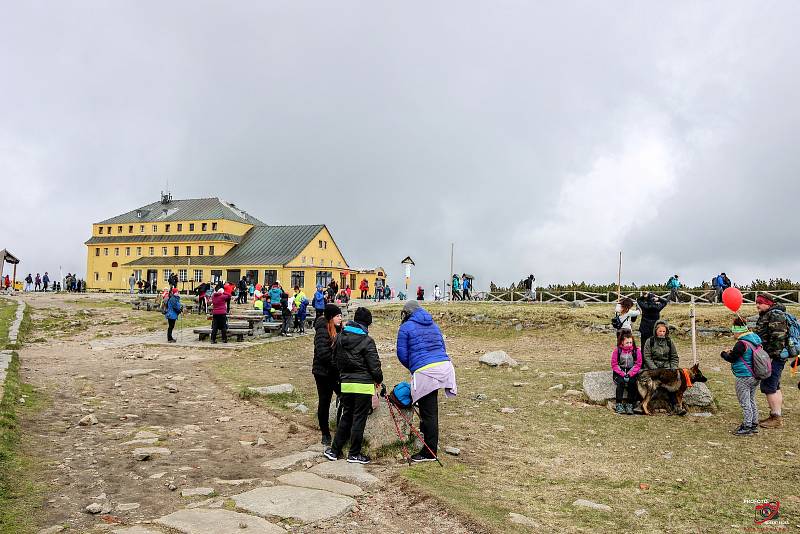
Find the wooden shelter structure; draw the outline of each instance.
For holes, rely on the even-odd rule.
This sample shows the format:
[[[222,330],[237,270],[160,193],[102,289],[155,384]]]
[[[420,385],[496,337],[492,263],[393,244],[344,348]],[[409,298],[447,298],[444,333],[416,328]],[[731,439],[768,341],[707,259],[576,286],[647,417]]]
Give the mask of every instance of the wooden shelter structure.
[[[2,249],[0,252],[0,279],[4,279],[4,269],[5,263],[9,263],[13,265],[13,270],[12,283],[11,287],[14,287],[14,283],[16,282],[16,270],[20,260],[9,251],[6,249]]]

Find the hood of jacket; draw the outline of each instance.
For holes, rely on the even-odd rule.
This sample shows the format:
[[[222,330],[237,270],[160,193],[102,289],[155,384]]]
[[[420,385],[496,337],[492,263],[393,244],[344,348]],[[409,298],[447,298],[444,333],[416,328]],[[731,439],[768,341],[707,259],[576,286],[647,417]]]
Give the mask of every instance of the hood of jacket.
[[[771,313],[769,312],[771,312],[775,310],[782,311],[780,312],[786,313],[786,308],[783,304],[777,303],[772,305],[767,311],[760,315]]]
[[[433,319],[429,312],[422,308],[418,308],[418,309],[414,311],[408,320],[424,326],[428,326],[433,324]]]
[[[757,334],[753,332],[748,332],[748,333],[740,337],[739,340],[748,342],[755,346],[759,346],[762,342],[761,338]]]
[[[354,321],[349,321],[343,329],[340,335],[341,341],[344,348],[350,350],[356,347],[360,343],[361,343],[368,333],[368,328]]]
[[[669,339],[670,335],[669,325],[667,321],[660,319],[655,322],[653,329],[653,333],[652,337],[655,341],[659,341],[659,340],[663,341]],[[658,338],[656,332],[657,328],[662,325],[666,327],[666,334],[664,338]]]

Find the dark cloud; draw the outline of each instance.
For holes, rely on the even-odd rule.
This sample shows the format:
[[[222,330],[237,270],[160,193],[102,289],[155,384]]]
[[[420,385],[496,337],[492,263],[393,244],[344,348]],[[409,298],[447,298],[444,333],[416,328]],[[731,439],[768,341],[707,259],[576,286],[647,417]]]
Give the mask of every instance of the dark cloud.
[[[89,224],[154,200],[168,180],[175,197],[218,196],[235,202],[271,224],[326,222],[353,266],[384,265],[399,284],[401,259],[410,254],[418,262],[414,281],[429,284],[448,276],[451,242],[455,242],[455,270],[478,275],[478,286],[518,280],[532,270],[542,282],[614,279],[617,250],[625,249],[625,280],[662,280],[673,270],[696,282],[722,269],[744,279],[772,274],[790,276],[798,255],[791,243],[790,217],[800,190],[796,149],[798,48],[793,23],[800,10],[794,3],[639,4],[613,9],[599,5],[563,6],[509,2],[396,5],[355,2],[330,4],[179,2],[89,2],[68,4],[7,3],[0,28],[0,170],[4,186],[1,243],[22,257],[24,271],[84,271]]]

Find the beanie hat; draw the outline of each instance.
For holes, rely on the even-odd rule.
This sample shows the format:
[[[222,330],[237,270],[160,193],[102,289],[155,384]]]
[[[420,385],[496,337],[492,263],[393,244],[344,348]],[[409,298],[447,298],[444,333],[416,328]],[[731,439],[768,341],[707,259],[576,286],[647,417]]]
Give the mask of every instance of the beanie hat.
[[[419,302],[415,300],[410,300],[405,303],[402,310],[405,314],[409,315],[413,314],[416,310],[421,309]]]
[[[767,297],[762,295],[758,295],[756,299],[756,303],[759,304],[763,304],[771,306],[774,305],[774,301]]]
[[[323,314],[326,320],[329,321],[334,317],[342,313],[340,308],[336,304],[329,303],[325,306]]]
[[[359,307],[356,311],[354,315],[354,321],[366,327],[370,326],[372,322],[372,315],[369,309],[363,307]]]
[[[743,334],[748,332],[749,330],[747,326],[741,326],[735,325],[731,327],[731,332],[735,334]]]

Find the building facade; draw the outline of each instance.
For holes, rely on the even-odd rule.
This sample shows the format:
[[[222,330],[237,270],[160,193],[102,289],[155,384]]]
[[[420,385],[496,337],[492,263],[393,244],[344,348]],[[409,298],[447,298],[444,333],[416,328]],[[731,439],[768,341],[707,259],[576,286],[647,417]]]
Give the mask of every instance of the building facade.
[[[215,198],[176,200],[162,194],[162,200],[92,225],[92,238],[87,241],[87,288],[95,290],[128,290],[130,276],[165,287],[171,274],[178,274],[178,289],[190,291],[203,282],[236,282],[244,276],[255,283],[268,284],[278,280],[285,288],[299,286],[309,295],[318,284],[326,285],[335,279],[342,290],[348,285],[355,291],[361,279],[367,278],[372,289],[377,278],[385,279],[384,269],[360,270],[351,269],[326,226],[322,224],[316,225],[275,226],[266,224],[231,203]]]

